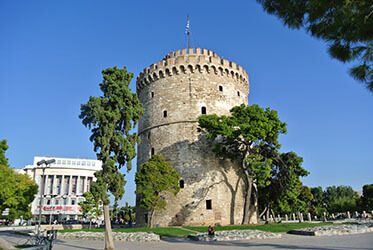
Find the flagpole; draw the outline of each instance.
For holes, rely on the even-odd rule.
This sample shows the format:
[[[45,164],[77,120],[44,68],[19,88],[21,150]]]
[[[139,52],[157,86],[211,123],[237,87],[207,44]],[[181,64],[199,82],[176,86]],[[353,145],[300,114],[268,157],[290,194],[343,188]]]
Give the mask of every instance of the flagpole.
[[[187,48],[189,52],[190,44],[190,34],[189,27],[190,29],[189,15],[187,15],[187,24],[186,28],[187,40]]]

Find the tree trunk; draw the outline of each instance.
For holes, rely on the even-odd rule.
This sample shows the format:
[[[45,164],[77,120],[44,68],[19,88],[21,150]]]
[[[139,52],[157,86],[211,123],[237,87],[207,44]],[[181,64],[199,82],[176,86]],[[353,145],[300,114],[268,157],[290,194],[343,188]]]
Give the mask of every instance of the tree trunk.
[[[109,209],[109,205],[104,205],[104,214],[105,232],[105,250],[115,250],[114,245],[114,243],[112,233],[110,217]]]
[[[150,216],[149,221],[149,227],[152,228],[153,228],[153,223],[155,211],[154,209],[152,210],[151,210],[150,214],[149,218]]]
[[[89,228],[91,231],[92,220],[90,220]]]
[[[266,219],[265,224],[268,224],[269,222],[270,213],[270,209],[269,204],[266,211]]]
[[[277,220],[274,213],[273,209],[270,209],[274,222],[277,222]]]
[[[258,188],[255,180],[253,178],[252,180],[252,184],[251,197],[249,211],[249,223],[252,224],[257,224],[258,222]]]
[[[242,224],[248,224],[249,222],[249,218],[251,202],[252,188],[253,179],[247,176],[246,177],[246,183],[245,185],[246,189],[246,193],[244,207],[244,211]]]
[[[259,217],[260,218],[266,213],[268,206],[268,204],[260,214]]]

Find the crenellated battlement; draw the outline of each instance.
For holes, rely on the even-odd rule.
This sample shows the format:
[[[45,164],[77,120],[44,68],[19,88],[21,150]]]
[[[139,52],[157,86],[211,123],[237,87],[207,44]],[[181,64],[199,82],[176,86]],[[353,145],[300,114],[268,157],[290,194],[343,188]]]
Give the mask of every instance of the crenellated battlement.
[[[221,58],[213,51],[201,48],[184,48],[167,54],[162,60],[155,64],[153,64],[143,70],[137,78],[136,82],[137,92],[145,86],[158,79],[168,77],[177,74],[197,73],[206,74],[213,74],[224,77],[230,77],[234,80],[243,84],[248,84],[248,76],[245,70],[239,65],[233,62]]]

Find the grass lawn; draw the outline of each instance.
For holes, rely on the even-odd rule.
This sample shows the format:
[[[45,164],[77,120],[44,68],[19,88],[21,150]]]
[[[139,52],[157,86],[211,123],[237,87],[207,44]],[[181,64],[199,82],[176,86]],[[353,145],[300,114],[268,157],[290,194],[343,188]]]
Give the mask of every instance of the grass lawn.
[[[264,231],[271,232],[287,232],[294,229],[306,228],[322,226],[326,225],[330,225],[333,223],[270,223],[272,224],[256,225],[238,225],[220,226],[214,227],[215,232],[216,231],[233,230],[244,230],[251,229]],[[185,227],[185,228],[200,232],[202,232],[206,233],[208,229],[207,225],[206,227]]]
[[[333,223],[272,223],[274,224],[254,225],[240,225],[218,226],[214,227],[214,231],[235,230],[243,230],[252,229],[270,232],[287,232],[291,230],[296,229],[314,227],[322,226],[326,225],[330,225]],[[139,228],[125,228],[113,229],[113,232],[153,232],[161,236],[169,236],[173,237],[178,236],[186,236],[194,233],[181,228],[167,227],[163,227],[155,228],[151,229],[146,227],[141,227]],[[77,229],[73,230],[59,230],[59,233],[70,232],[84,231],[99,232],[103,232],[104,229]],[[184,228],[200,232],[207,233],[208,226],[204,227],[184,227]]]

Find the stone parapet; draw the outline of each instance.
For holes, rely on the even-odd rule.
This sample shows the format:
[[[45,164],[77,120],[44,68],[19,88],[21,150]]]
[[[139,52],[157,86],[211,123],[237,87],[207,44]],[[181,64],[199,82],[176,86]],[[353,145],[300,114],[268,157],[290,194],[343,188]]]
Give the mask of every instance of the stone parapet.
[[[198,48],[189,48],[189,50],[184,48],[170,53],[157,63],[151,65],[143,70],[136,79],[137,92],[141,91],[143,87],[161,78],[170,77],[174,75],[190,73],[213,74],[230,78],[245,85],[249,86],[248,75],[244,69],[239,65],[226,59],[222,59],[214,52],[210,50]]]

